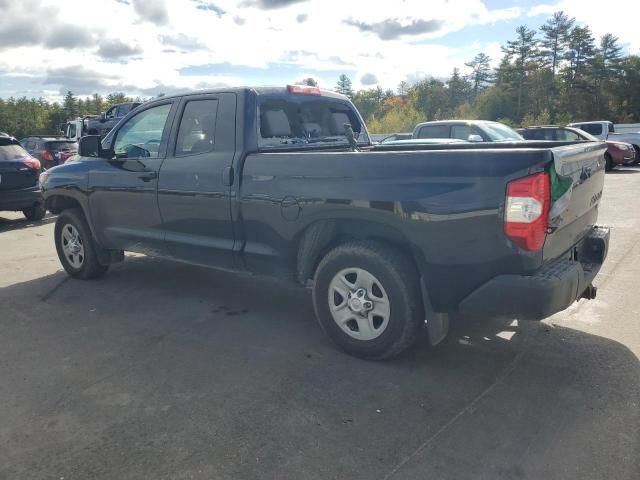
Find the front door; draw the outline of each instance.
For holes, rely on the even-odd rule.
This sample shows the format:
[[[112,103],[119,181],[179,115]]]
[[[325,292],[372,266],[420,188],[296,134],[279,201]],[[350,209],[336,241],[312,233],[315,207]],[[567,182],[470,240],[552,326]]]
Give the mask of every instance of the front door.
[[[230,210],[230,197],[231,191],[229,171],[234,159],[236,126],[236,94],[194,95],[183,97],[174,123],[169,152],[161,168],[158,187],[158,201],[162,218],[168,252],[173,257],[195,263],[228,268],[234,268],[233,252],[234,238]]]
[[[104,239],[106,248],[120,249],[155,255],[162,255],[164,247],[164,236],[157,198],[158,174],[166,152],[171,124],[173,102],[169,100],[165,103],[155,104],[141,111],[121,125],[111,138],[109,145],[102,145],[113,150],[113,157],[109,160],[97,160],[89,175],[89,204],[93,224],[99,238]]]

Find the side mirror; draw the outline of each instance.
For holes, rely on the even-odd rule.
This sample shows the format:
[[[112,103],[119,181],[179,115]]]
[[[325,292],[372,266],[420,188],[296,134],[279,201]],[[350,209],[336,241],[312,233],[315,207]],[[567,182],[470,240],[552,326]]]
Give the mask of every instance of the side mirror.
[[[100,122],[104,122],[108,119],[107,118],[106,112],[101,112],[100,117]]]
[[[470,134],[467,140],[474,143],[483,142],[484,140],[481,135],[475,134]]]
[[[82,137],[79,141],[78,150],[78,155],[82,157],[102,157],[105,152],[101,147],[101,137],[98,135],[91,135]]]
[[[59,130],[64,133],[66,133],[66,123],[63,123],[59,124]]]

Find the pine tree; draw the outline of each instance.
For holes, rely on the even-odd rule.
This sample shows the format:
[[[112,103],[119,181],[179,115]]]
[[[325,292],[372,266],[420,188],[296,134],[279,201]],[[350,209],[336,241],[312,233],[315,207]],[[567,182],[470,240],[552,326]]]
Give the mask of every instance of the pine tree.
[[[63,109],[67,119],[71,119],[78,116],[78,107],[76,99],[72,92],[68,91],[64,98],[63,105]]]
[[[459,68],[454,68],[451,78],[447,82],[449,102],[448,110],[452,114],[455,109],[461,105],[468,99],[470,89],[470,84],[460,73]]]
[[[303,79],[301,82],[302,85],[304,85],[316,87],[318,86],[318,82],[313,78],[311,77],[310,77]]]
[[[553,76],[555,77],[560,60],[564,58],[569,44],[571,30],[575,23],[575,18],[571,18],[562,11],[558,11],[543,25],[539,28],[543,32],[543,37],[540,42],[541,47],[541,55],[551,67]]]
[[[407,95],[409,91],[410,86],[409,86],[408,82],[404,81],[401,81],[397,88],[397,91],[398,95],[403,96],[403,97]]]
[[[471,68],[472,72],[469,76],[472,84],[473,98],[477,97],[478,91],[491,81],[491,69],[490,64],[491,60],[489,56],[484,53],[479,53],[469,62],[465,63],[465,66]]]
[[[523,112],[523,99],[524,91],[528,76],[534,70],[539,67],[539,56],[538,43],[536,39],[536,32],[523,25],[516,29],[517,36],[516,40],[510,41],[502,49],[509,61],[513,60],[516,75],[517,87],[517,98],[516,119],[521,119]]]
[[[352,87],[352,82],[347,75],[341,74],[336,85],[336,91],[350,98],[352,98],[354,94]]]

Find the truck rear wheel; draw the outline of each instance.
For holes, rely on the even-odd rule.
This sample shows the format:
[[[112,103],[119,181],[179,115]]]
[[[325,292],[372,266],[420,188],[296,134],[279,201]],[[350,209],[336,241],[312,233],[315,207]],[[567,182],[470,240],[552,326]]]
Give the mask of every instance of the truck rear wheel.
[[[74,278],[83,279],[92,279],[102,276],[109,268],[99,263],[94,240],[81,208],[74,208],[62,211],[57,219],[54,232],[56,249],[61,263],[67,273]]]
[[[402,352],[414,343],[420,330],[424,325],[418,277],[411,263],[396,250],[372,241],[351,242],[340,246],[327,254],[321,261],[316,272],[313,292],[314,308],[320,324],[329,337],[345,351],[356,356],[373,359],[383,359],[392,357]]]

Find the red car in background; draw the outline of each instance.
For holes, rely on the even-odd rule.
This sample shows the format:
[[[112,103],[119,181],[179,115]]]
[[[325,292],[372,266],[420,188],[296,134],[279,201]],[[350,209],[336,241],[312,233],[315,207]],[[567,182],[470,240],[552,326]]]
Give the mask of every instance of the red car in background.
[[[532,126],[516,130],[527,140],[575,141],[601,141],[585,131],[573,127],[551,126]],[[605,154],[606,166],[606,170],[609,171],[615,167],[621,165],[633,165],[640,161],[633,146],[623,142],[606,140],[608,148]]]

